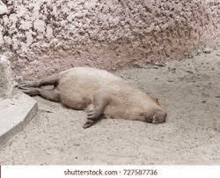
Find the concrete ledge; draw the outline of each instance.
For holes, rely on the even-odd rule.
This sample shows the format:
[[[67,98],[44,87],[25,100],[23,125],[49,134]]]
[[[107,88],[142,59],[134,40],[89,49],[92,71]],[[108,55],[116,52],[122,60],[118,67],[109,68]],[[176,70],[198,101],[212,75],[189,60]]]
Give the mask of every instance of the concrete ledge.
[[[23,129],[32,119],[36,114],[38,109],[38,106],[37,101],[25,94],[18,90],[16,90],[12,98],[8,98],[3,100],[0,100],[0,147],[1,147],[13,136]]]

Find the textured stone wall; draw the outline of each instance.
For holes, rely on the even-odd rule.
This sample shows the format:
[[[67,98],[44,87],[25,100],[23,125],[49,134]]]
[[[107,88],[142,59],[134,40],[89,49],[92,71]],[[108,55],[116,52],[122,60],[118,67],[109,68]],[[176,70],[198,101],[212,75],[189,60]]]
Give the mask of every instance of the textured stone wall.
[[[0,100],[11,96],[13,88],[13,84],[12,73],[10,65],[10,62],[8,60],[6,55],[0,55]]]
[[[204,2],[196,0],[94,0],[0,0],[0,44],[1,50],[9,49],[16,54],[16,58],[11,59],[12,63],[12,67],[16,74],[31,78],[37,78],[52,74],[74,66],[82,66],[86,65],[93,66],[110,70],[118,69],[131,65],[142,66],[157,61],[162,61],[170,59],[174,59],[178,56],[197,46],[200,41],[214,40],[218,41],[219,21],[219,2],[214,0],[211,2]]]

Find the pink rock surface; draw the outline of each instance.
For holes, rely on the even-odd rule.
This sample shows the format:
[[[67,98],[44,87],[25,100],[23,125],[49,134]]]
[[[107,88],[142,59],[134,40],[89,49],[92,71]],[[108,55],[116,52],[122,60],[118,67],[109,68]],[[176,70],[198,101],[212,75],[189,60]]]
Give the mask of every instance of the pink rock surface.
[[[38,78],[55,73],[74,66],[83,66],[87,65],[112,70],[119,69],[131,65],[136,65],[141,66],[151,62],[175,59],[179,56],[197,47],[199,43],[210,41],[219,43],[220,35],[220,22],[219,20],[220,2],[215,0],[208,1],[186,0],[153,0],[149,1],[143,0],[124,1],[126,0],[104,0],[100,1],[94,0],[85,1],[79,0],[51,0],[29,1],[9,0],[7,1],[2,1],[1,6],[8,7],[1,15],[6,17],[0,19],[0,31],[0,41],[1,49],[11,49],[17,55],[17,59],[12,62],[13,67],[16,74],[27,78]]]

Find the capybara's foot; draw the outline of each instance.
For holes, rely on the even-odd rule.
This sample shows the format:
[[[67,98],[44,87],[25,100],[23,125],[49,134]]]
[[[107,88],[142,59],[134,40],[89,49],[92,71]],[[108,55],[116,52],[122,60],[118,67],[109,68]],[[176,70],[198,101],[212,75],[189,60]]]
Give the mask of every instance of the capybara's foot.
[[[40,82],[38,81],[25,81],[21,82],[19,85],[18,83],[18,88],[29,87],[39,87],[40,86]]]
[[[86,123],[84,124],[83,128],[85,129],[90,127],[96,123],[97,121],[92,120],[88,119]]]
[[[38,88],[29,88],[23,87],[19,87],[21,91],[31,96],[34,96],[39,95],[40,92]]]
[[[87,111],[87,119],[92,120],[97,120],[102,113],[101,114],[101,109],[98,107],[92,110]]]

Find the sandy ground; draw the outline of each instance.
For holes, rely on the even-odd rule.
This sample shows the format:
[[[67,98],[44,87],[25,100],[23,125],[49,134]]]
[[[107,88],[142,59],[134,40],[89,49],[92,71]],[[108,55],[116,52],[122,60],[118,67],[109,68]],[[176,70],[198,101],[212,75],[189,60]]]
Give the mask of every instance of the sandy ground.
[[[85,131],[82,127],[86,120],[86,114],[82,111],[77,111],[65,108],[61,104],[48,101],[36,96],[35,98],[39,103],[39,111],[37,115],[26,128],[11,139],[0,151],[0,165],[13,164],[35,164],[50,165],[54,164],[59,165],[94,164],[111,165],[134,164],[138,165],[149,164],[220,164],[220,111],[219,107],[220,99],[220,50],[208,50],[209,54],[202,53],[191,58],[187,58],[179,61],[175,61],[167,62],[164,67],[156,66],[149,68],[130,69],[113,72],[126,80],[133,86],[148,92],[154,93],[159,99],[168,112],[168,121],[164,124],[156,125],[135,121],[105,119]]]

